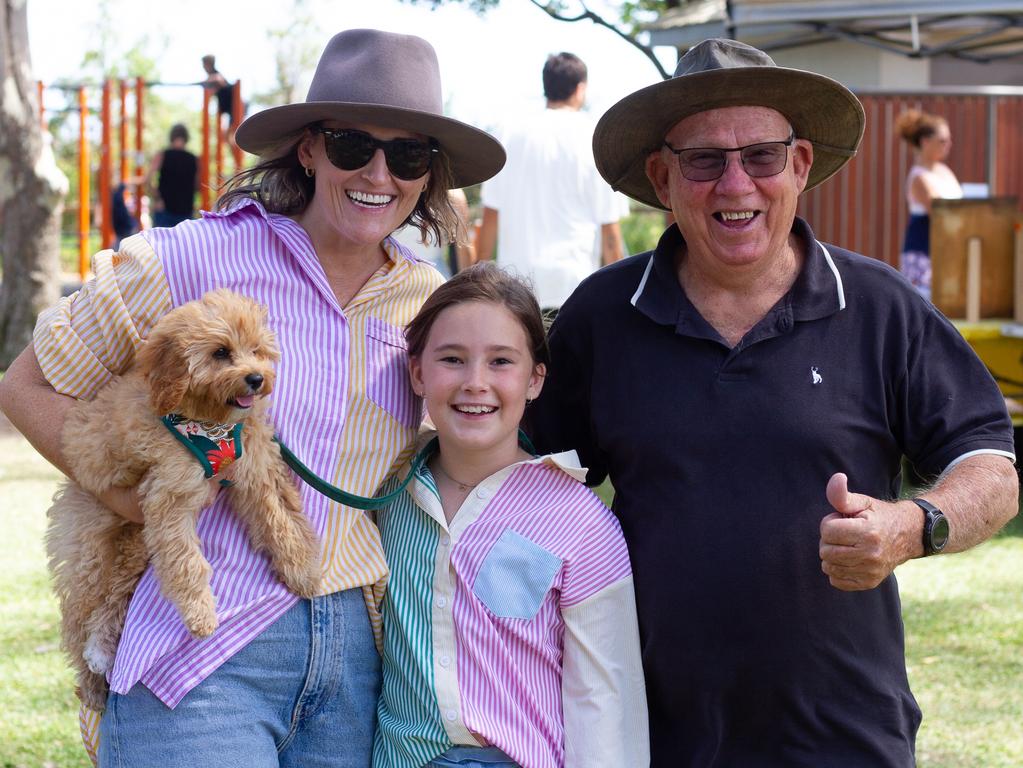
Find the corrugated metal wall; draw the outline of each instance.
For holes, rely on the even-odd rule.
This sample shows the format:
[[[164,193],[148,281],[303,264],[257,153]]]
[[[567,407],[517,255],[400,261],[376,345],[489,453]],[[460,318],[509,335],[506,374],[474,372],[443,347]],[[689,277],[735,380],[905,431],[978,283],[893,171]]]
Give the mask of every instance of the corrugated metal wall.
[[[1023,202],[1023,89],[1003,87],[926,93],[857,92],[865,108],[866,128],[858,155],[836,176],[802,197],[798,213],[809,221],[818,238],[885,261],[897,267],[907,215],[905,178],[913,160],[913,148],[895,134],[894,125],[897,116],[907,108],[918,108],[947,118],[954,143],[947,162],[961,182],[989,183],[991,196],[1013,195]]]

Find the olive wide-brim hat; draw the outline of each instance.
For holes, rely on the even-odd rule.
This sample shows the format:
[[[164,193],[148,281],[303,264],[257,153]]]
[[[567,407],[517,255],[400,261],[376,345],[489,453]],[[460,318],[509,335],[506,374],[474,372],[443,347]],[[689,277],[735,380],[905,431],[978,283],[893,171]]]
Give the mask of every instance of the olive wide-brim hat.
[[[734,40],[712,39],[702,41],[682,56],[672,78],[632,93],[613,105],[599,120],[593,136],[593,151],[598,171],[614,189],[654,207],[664,209],[645,173],[647,155],[661,147],[667,132],[683,118],[708,110],[740,106],[758,106],[774,108],[789,120],[796,136],[813,143],[814,157],[806,189],[814,187],[838,172],[855,154],[863,134],[865,121],[862,104],[845,86],[825,76],[801,70],[780,67],[764,52]]]
[[[353,29],[338,33],[329,41],[319,61],[305,101],[267,109],[253,115],[239,124],[235,139],[241,148],[258,156],[278,149],[288,140],[298,138],[305,127],[329,120],[368,124],[418,133],[435,139],[449,160],[455,188],[473,185],[494,176],[505,164],[505,150],[493,136],[468,124],[444,116],[439,67],[435,49],[423,38],[369,29]]]

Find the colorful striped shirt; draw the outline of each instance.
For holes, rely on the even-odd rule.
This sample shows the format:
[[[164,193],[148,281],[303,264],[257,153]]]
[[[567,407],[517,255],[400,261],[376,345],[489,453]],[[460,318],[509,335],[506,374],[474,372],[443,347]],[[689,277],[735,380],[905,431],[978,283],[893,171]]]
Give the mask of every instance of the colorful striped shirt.
[[[254,201],[245,201],[228,212],[209,214],[171,229],[152,229],[123,241],[118,252],[103,251],[94,258],[94,279],[39,317],[33,346],[45,376],[58,392],[86,399],[132,363],[135,351],[162,314],[215,288],[228,287],[265,304],[282,353],[270,412],[277,434],[319,477],[358,495],[372,495],[411,453],[422,409],[409,384],[403,327],[442,280],[437,271],[391,240],[384,241],[388,259],[344,308],[340,307],[305,231],[288,217],[268,213]],[[290,608],[297,600],[274,575],[264,554],[252,552],[244,529],[229,508],[230,494],[221,494],[198,520],[198,532],[210,564],[220,626],[212,637],[199,641],[189,635],[173,606],[161,596],[151,569],[145,572],[132,600],[110,679],[111,690],[124,694],[139,680],[170,707]],[[363,587],[375,631],[379,632],[379,604],[388,572],[377,529],[364,512],[336,504],[300,483],[304,509],[322,540],[323,594]],[[82,713],[87,745],[95,745],[96,713]]]
[[[378,523],[391,574],[383,604],[384,628],[383,681],[373,762],[374,768],[418,768],[455,745],[493,744],[526,768],[645,766],[648,761],[647,712],[630,562],[621,530],[613,514],[580,481],[585,475],[573,451],[517,463],[499,471],[474,488],[449,525],[432,475],[424,463],[399,498],[378,514]]]

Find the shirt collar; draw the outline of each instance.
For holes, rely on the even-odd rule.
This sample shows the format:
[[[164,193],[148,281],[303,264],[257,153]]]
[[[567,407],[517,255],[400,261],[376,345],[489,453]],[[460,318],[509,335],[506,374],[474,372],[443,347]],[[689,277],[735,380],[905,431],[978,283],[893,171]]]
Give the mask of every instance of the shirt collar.
[[[558,469],[579,482],[584,482],[587,474],[587,468],[582,467],[576,450],[562,452],[537,456],[514,463],[496,473],[483,483],[495,480],[500,484],[516,467],[527,465],[547,465]],[[438,448],[435,430],[421,432],[417,439],[414,457],[398,471],[398,481],[404,481],[412,467],[417,467],[417,474],[412,484],[417,486],[421,483],[425,473],[427,460]],[[422,497],[423,489],[418,487],[412,494],[420,506],[424,506]],[[427,493],[432,496],[435,490],[431,488]],[[528,441],[524,434],[520,432],[520,436]]]
[[[687,298],[679,282],[676,268],[677,256],[686,245],[677,224],[672,224],[662,235],[655,249],[651,254],[631,299],[632,306],[658,324],[675,326],[681,331],[687,328],[691,332],[699,328],[707,329],[706,322]],[[817,240],[807,222],[796,217],[791,231],[809,246],[803,266],[792,287],[778,304],[791,312],[792,320],[805,321],[822,318],[845,308],[846,300],[841,273],[829,250]]]
[[[243,198],[236,201],[226,210],[201,211],[202,218],[229,218],[237,215],[244,211],[258,215],[272,228],[279,234],[285,234],[282,229],[287,230],[287,234],[291,234],[295,227],[301,228],[294,220],[285,215],[268,212],[260,202],[253,198]],[[403,260],[412,263],[422,261],[414,251],[400,243],[389,235],[383,243],[385,253],[393,265]]]
[[[242,198],[223,211],[202,211],[202,217],[228,219],[232,217],[255,216],[262,218],[298,262],[326,299],[332,303],[336,301],[307,233],[298,223],[288,216],[268,212],[260,202],[252,198]],[[380,273],[369,280],[349,303],[345,310],[350,310],[373,299],[397,280],[403,279],[405,275],[421,261],[413,251],[403,246],[389,235],[383,242],[383,249],[388,260],[383,269],[383,279],[378,279]]]

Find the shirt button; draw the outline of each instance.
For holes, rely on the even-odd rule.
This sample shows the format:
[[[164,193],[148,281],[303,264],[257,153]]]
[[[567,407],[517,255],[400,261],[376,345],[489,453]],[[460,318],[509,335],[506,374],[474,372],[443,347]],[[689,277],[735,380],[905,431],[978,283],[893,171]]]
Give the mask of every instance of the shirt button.
[[[445,667],[445,668],[449,666],[450,662],[450,657],[445,655],[440,658],[440,662],[441,666]]]
[[[482,500],[488,499],[490,497],[491,493],[489,489],[481,487],[477,489],[476,494],[477,497]]]
[[[783,315],[778,321],[778,328],[782,331],[787,331],[791,328],[792,324],[792,318],[788,315]]]
[[[446,718],[450,721],[455,721],[457,717],[457,713],[454,709],[449,709],[446,713]]]
[[[440,597],[436,600],[436,604],[438,608],[443,608],[446,606],[447,602],[446,598],[442,597]]]
[[[448,546],[450,542],[450,538],[447,536],[441,536],[439,542],[440,546],[444,547]]]

